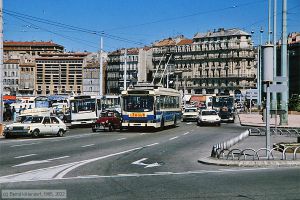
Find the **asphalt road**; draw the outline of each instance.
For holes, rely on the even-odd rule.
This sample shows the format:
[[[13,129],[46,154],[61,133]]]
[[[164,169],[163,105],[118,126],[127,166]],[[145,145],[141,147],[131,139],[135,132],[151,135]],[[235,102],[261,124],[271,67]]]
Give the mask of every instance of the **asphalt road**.
[[[7,139],[0,139],[0,189],[25,189],[54,190],[66,190],[67,199],[300,199],[300,168],[238,168],[204,165],[197,162],[198,158],[209,156],[212,145],[240,134],[245,129],[236,124],[223,124],[219,127],[199,127],[194,123],[182,123],[177,127],[155,132],[139,131],[111,132],[101,132],[93,133],[87,128],[71,129],[63,138],[49,137],[34,139],[29,138]]]

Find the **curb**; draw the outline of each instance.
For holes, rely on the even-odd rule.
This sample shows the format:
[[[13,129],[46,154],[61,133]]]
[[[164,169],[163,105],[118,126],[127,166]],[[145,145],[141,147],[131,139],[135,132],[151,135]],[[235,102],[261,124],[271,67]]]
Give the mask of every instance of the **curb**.
[[[295,161],[277,160],[261,160],[249,161],[229,160],[223,160],[217,159],[210,157],[199,158],[198,161],[200,163],[209,165],[228,166],[247,167],[271,167],[269,166],[276,167],[289,167],[300,166],[300,160]]]

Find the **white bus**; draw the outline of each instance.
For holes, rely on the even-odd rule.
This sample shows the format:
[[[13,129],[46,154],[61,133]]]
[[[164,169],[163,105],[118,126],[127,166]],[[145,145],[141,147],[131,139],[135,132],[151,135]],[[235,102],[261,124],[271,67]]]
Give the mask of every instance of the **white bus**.
[[[181,121],[181,103],[180,92],[173,89],[150,85],[138,85],[133,88],[129,88],[125,91],[122,91],[121,99],[122,115],[122,128],[138,127],[142,127],[163,128],[166,126],[176,125],[177,123]]]
[[[70,117],[71,125],[89,124],[93,124],[103,110],[109,109],[113,109],[118,111],[119,113],[120,111],[120,98],[119,96],[111,95],[106,95],[101,98],[96,96],[84,95],[80,95],[78,96],[74,96],[69,98],[70,106],[69,104],[70,112]]]
[[[77,96],[71,96],[69,100],[70,104],[70,116],[71,126],[85,124],[90,124],[94,123],[97,118],[100,114],[101,110],[101,103],[100,99],[96,98],[95,96],[85,95],[81,95]]]

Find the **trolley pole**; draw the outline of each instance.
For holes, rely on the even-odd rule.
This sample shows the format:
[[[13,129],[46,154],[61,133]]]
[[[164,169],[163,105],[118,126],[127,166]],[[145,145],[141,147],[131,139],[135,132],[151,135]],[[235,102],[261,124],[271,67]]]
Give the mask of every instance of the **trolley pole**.
[[[124,60],[124,80],[123,78],[124,82],[124,90],[128,89],[127,88],[126,84],[127,80],[127,50],[125,47]]]
[[[4,107],[3,102],[3,2],[4,1],[0,0],[0,125],[3,121],[3,111]],[[0,131],[1,133],[1,129]]]
[[[100,41],[100,56],[99,56],[100,58],[99,63],[100,61],[99,77],[99,95],[102,100],[103,94],[103,55],[102,57],[103,51],[103,39],[101,36]]]

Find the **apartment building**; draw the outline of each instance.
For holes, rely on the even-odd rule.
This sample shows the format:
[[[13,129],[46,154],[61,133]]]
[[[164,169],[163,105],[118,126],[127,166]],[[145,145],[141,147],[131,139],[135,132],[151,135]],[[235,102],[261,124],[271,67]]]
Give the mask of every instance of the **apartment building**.
[[[196,94],[237,93],[245,92],[248,89],[256,87],[256,62],[254,50],[250,34],[238,29],[226,29],[220,28],[220,29],[203,33],[196,33],[192,40],[187,39],[182,36],[162,40],[153,44],[153,61],[154,69],[157,69],[160,62],[160,66],[171,65],[167,68],[169,71],[169,78],[170,82],[175,82],[174,86],[181,90],[185,89],[187,93]]]
[[[87,53],[41,53],[39,57],[35,59],[36,63],[36,80],[35,84],[36,94],[41,95],[66,94],[82,94],[82,86],[83,68],[85,65],[85,58],[87,55]]]
[[[18,92],[20,95],[29,96],[34,95],[35,91],[35,80],[36,76],[35,69],[36,68],[35,63],[24,63],[19,65],[19,79]]]
[[[63,53],[64,51],[64,47],[55,43],[51,41],[4,41],[3,45],[4,55],[4,60],[13,59],[20,59],[21,63],[28,62],[32,62],[34,57],[38,56],[42,53],[52,53],[56,52],[59,53]]]
[[[287,40],[288,63],[288,70],[289,84],[288,82],[289,88],[289,96],[296,95],[300,95],[300,33],[292,33],[288,35]],[[282,42],[283,41],[279,40],[277,48],[277,75],[280,76],[281,74],[281,46]]]
[[[125,58],[125,50],[127,55],[126,59],[127,65],[126,86],[134,85],[138,83],[136,82],[148,81],[148,77],[149,69],[152,65],[151,61],[152,53],[151,49],[147,47],[143,48],[120,49],[112,52],[108,54],[107,64],[106,71],[106,93],[111,94],[119,94],[124,88],[124,80]]]
[[[3,94],[6,95],[16,95],[17,91],[18,93],[19,75],[19,65],[20,61],[17,59],[12,59],[8,60],[5,60],[3,64]]]

